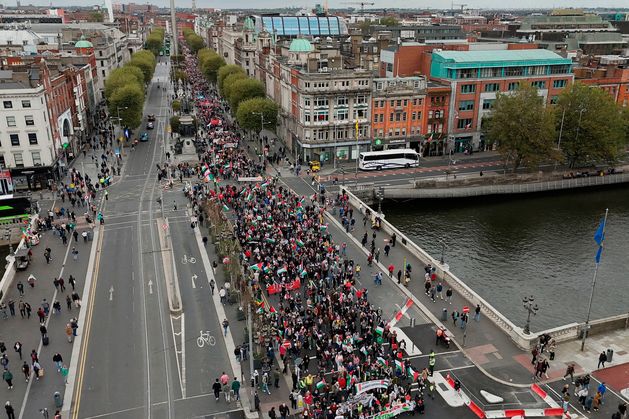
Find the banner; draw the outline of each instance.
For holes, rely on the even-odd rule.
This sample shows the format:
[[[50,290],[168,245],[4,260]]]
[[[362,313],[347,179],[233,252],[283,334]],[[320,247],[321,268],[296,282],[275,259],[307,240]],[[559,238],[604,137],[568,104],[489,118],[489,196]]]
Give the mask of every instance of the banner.
[[[301,282],[299,278],[298,278],[293,281],[285,285],[285,289],[288,291],[295,290],[299,289],[301,285]]]
[[[356,394],[358,395],[365,392],[375,389],[387,389],[390,385],[390,380],[382,379],[384,380],[375,380],[367,381],[362,383],[358,383],[355,385],[356,389]]]
[[[336,414],[342,414],[340,415],[350,412],[356,408],[360,404],[365,407],[370,407],[376,399],[372,394],[368,393],[364,393],[359,395],[352,397],[346,402],[339,404]]]
[[[383,411],[376,415],[371,416],[370,419],[386,419],[394,417],[403,413],[412,412],[415,407],[415,401],[410,402],[401,404],[390,409]]]
[[[238,182],[261,182],[265,179],[263,177],[259,176],[255,177],[238,177]]]

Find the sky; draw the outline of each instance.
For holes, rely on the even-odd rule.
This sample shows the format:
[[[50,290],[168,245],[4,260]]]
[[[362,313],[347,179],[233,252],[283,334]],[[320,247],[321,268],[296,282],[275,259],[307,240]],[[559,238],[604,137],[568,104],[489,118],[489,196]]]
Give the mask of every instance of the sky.
[[[629,8],[629,2],[625,0],[530,0],[524,2],[519,0],[464,0],[471,9],[486,8],[515,9],[524,7],[529,8],[578,7],[582,8],[605,7],[622,7]],[[313,8],[316,3],[323,3],[323,0],[295,0],[287,3],[286,0],[197,0],[197,7],[202,8],[208,7],[219,8],[266,8],[285,7],[288,3],[299,8]],[[446,1],[422,0],[365,0],[376,3],[373,8],[448,8],[452,2]],[[52,0],[53,6],[62,7],[66,5],[84,5],[91,3],[99,5],[103,2],[99,0]],[[360,8],[360,5],[347,5],[343,0],[328,0],[329,8],[354,7]],[[48,5],[50,0],[22,0],[22,3],[31,3],[37,5]],[[192,0],[176,0],[176,6],[181,7],[190,7]],[[165,6],[169,5],[169,0],[150,0],[148,2],[159,6]],[[14,6],[14,0],[5,0],[1,3]],[[147,2],[146,0],[133,0],[132,2],[141,4]],[[463,0],[455,0],[455,3],[463,3]],[[125,0],[121,3],[129,3]]]

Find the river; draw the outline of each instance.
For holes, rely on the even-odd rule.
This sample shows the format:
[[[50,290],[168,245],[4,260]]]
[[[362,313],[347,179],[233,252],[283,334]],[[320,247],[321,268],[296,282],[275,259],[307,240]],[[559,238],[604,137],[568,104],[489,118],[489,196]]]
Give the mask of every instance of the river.
[[[438,260],[441,254],[440,239],[446,242],[445,262],[449,264],[450,270],[516,324],[523,326],[526,319],[526,311],[521,304],[522,297],[533,295],[540,309],[532,320],[531,329],[537,331],[573,322],[585,321],[595,263],[594,259],[597,247],[593,237],[606,208],[609,208],[605,245],[599,269],[592,310],[592,319],[629,312],[629,187],[623,186],[612,189],[562,193],[549,195],[528,195],[505,197],[487,197],[471,200],[444,200],[416,201],[402,205],[393,203],[382,207],[387,219]]]

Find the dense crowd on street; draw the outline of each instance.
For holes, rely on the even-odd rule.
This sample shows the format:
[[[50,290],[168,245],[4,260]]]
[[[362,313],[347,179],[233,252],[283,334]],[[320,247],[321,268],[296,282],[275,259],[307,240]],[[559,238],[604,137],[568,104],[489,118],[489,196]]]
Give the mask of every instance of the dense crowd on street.
[[[252,160],[246,153],[246,145],[237,147],[241,140],[238,127],[228,117],[225,103],[199,72],[195,56],[187,54],[185,60],[198,116],[204,128],[201,136],[209,143],[197,169],[199,183],[187,192],[194,209],[199,210],[204,200],[211,200],[236,214],[235,233],[242,247],[242,261],[250,277],[250,284],[266,321],[272,325],[271,333],[259,342],[266,352],[266,366],[253,378],[264,392],[268,392],[279,371],[291,375],[292,389],[289,398],[291,406],[281,405],[279,416],[285,417],[290,409],[297,410],[304,417],[333,417],[346,415],[367,416],[405,404],[423,413],[425,392],[432,395],[433,385],[428,381],[429,369],[414,370],[409,361],[403,359],[404,344],[388,327],[380,312],[369,303],[367,290],[357,287],[355,280],[361,270],[332,239],[324,219],[325,195],[299,196],[272,178],[264,177],[265,165]],[[352,403],[355,384],[373,380],[388,380],[388,386],[370,393],[363,403]],[[259,182],[228,182],[237,178],[264,176]],[[418,382],[419,390],[411,394],[412,382]],[[268,297],[270,307],[263,302],[263,293]],[[278,366],[274,358],[277,351],[281,360]],[[316,355],[317,365],[310,362],[312,355]],[[430,361],[434,368],[434,353]]]

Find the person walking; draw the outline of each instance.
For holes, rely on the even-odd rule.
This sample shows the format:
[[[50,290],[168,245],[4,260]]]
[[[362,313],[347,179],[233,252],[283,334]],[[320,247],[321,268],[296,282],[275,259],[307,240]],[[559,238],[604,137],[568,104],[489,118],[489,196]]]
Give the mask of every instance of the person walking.
[[[3,374],[3,380],[7,383],[8,387],[9,390],[13,389],[13,385],[12,381],[13,379],[13,375],[8,368],[5,367]]]
[[[75,279],[71,274],[68,280],[69,283],[72,287],[73,292],[75,289],[76,280]]]
[[[597,369],[603,368],[605,368],[605,362],[607,361],[607,357],[605,352],[603,350],[599,356],[598,362]]]
[[[226,336],[228,331],[229,325],[229,321],[225,318],[222,323],[223,328],[224,332],[224,336]]]
[[[11,401],[7,401],[5,404],[5,410],[7,414],[7,418],[10,419],[16,419],[15,412],[13,407],[10,402]]]
[[[211,290],[211,295],[214,295],[215,285],[215,280],[212,278],[209,283]]]
[[[479,320],[480,322],[480,317],[481,309],[480,304],[477,304],[475,311],[474,320],[478,322]]]
[[[240,399],[239,393],[241,385],[236,376],[234,378],[231,384],[231,390],[233,391],[235,398],[236,401],[239,401]]]
[[[570,376],[570,378],[573,385],[574,383],[574,379],[575,365],[573,364],[569,364],[566,369],[566,371],[563,377],[564,382],[566,379],[566,377]]]
[[[18,354],[21,361],[22,359],[22,346],[21,342],[17,341],[16,341],[14,345],[14,349]]]
[[[25,379],[26,382],[28,383],[30,376],[31,371],[30,367],[26,361],[24,361],[22,367],[22,371],[24,375]]]
[[[448,287],[447,291],[446,292],[446,302],[449,302],[449,304],[452,304],[452,301],[453,291],[451,287]]]
[[[62,356],[58,353],[55,353],[52,359],[55,364],[56,367],[58,372],[61,372],[61,369],[63,365],[63,360]]]
[[[24,285],[21,281],[17,283],[17,289],[21,298],[22,297],[24,296]]]
[[[279,408],[280,418],[283,419],[287,419],[287,418],[290,414],[290,410],[286,403],[282,403]]]
[[[75,247],[73,247],[71,252],[72,254],[73,260],[77,261],[78,259],[79,252],[78,251]]]
[[[219,381],[219,378],[216,378],[215,381],[212,386],[212,389],[214,393],[215,399],[217,401],[219,401],[220,397],[220,393],[222,389],[222,387]]]

